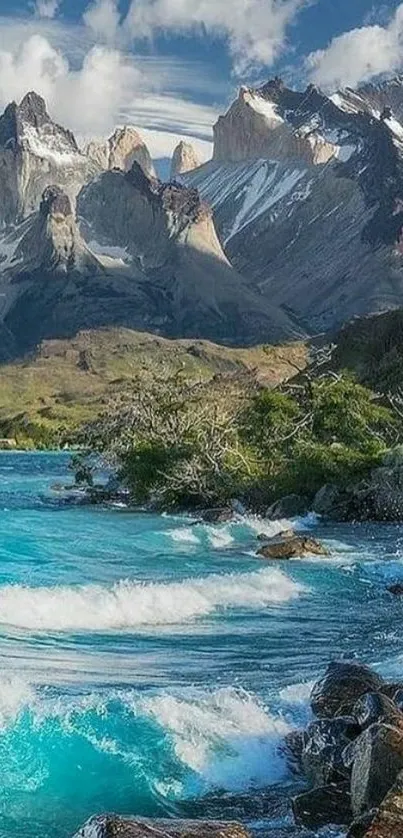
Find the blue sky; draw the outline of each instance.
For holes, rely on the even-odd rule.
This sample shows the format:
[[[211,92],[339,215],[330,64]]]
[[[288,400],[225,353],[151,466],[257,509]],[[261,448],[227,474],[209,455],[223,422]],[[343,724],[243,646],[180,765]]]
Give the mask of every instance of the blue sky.
[[[219,113],[225,109],[241,83],[252,84],[278,74],[300,87],[312,80],[328,90],[403,70],[403,4],[398,0],[376,3],[371,0],[0,0],[0,106],[23,95],[26,88],[34,87],[45,96],[55,117],[71,126],[81,138],[108,134],[115,124],[130,121],[144,132],[155,157],[166,157],[180,136],[194,137],[202,157],[210,154],[212,126]]]

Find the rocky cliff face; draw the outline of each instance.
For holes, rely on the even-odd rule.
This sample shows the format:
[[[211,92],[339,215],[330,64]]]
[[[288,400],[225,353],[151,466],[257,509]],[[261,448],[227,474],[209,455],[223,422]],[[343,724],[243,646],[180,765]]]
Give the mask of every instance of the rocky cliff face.
[[[200,166],[201,162],[192,144],[181,141],[174,150],[171,167],[171,180],[175,180],[179,176],[185,173],[192,171]]]
[[[49,184],[56,183],[65,188],[72,201],[83,184],[95,171],[87,157],[81,153],[72,133],[53,122],[47,112],[44,100],[35,93],[28,93],[20,104],[11,103],[0,118],[0,222],[0,226],[11,224],[26,217],[38,208],[43,191]]]
[[[0,241],[0,335],[7,335],[6,356],[29,350],[43,339],[74,336],[79,330],[107,326],[122,326],[172,337],[206,338],[230,344],[251,344],[301,335],[301,329],[285,312],[275,309],[257,293],[250,291],[224,255],[213,225],[211,210],[200,198],[197,190],[174,184],[163,184],[155,178],[147,177],[139,164],[135,162],[129,173],[116,169],[101,174],[81,191],[77,202],[82,231],[78,228],[70,198],[58,187],[46,187],[38,210]]]
[[[254,91],[243,89],[238,99],[216,125],[214,161],[183,177],[187,184],[198,188],[203,198],[213,206],[216,226],[227,255],[236,268],[269,299],[302,320],[311,333],[338,326],[353,315],[370,313],[400,305],[403,298],[403,127],[384,102],[400,97],[393,86],[386,86],[381,90],[344,91],[329,98],[311,85],[304,92],[292,91],[277,79]]]
[[[78,206],[79,213],[86,221],[84,229],[88,238],[94,236],[108,250],[119,248],[128,255],[132,265],[145,280],[155,306],[157,321],[165,335],[202,336],[231,343],[249,343],[263,338],[264,333],[275,341],[286,334],[290,337],[301,334],[301,328],[280,310],[276,310],[258,294],[249,290],[243,278],[233,269],[223,252],[214,227],[211,210],[201,199],[196,189],[189,189],[177,184],[164,184],[154,178],[147,177],[136,162],[129,173],[114,171],[105,173],[83,189],[79,197]]]

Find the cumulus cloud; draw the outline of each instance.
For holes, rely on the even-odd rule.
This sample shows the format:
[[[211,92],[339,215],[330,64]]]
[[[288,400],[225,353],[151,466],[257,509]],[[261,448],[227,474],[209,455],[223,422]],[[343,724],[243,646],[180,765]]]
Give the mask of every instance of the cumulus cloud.
[[[61,0],[36,0],[35,9],[36,14],[41,18],[53,19],[56,15],[60,5]]]
[[[317,51],[310,54],[307,59],[307,67],[311,80],[326,89],[332,89],[345,86],[354,86],[381,74],[397,72],[403,68],[403,2],[396,10],[392,18],[383,26],[377,24],[369,25],[354,29],[334,38],[326,49]]]
[[[114,42],[119,31],[120,17],[117,4],[117,0],[95,0],[86,11],[83,18],[84,22],[92,31],[96,37],[109,42]]]
[[[190,34],[207,32],[226,39],[234,61],[235,70],[239,73],[243,73],[252,66],[271,65],[284,47],[288,27],[302,7],[313,0],[133,0],[124,25],[126,30],[135,38],[151,37],[155,32],[173,31],[183,34]]]
[[[28,90],[35,90],[45,98],[52,117],[74,131],[83,142],[94,136],[103,137],[109,135],[119,124],[131,124],[143,131],[154,155],[158,157],[169,156],[177,142],[184,137],[190,137],[195,143],[202,159],[209,158],[211,150],[212,127],[218,115],[217,109],[193,101],[177,89],[181,75],[181,67],[176,61],[172,67],[170,61],[149,58],[144,62],[103,45],[90,45],[79,66],[43,35],[30,34],[22,41],[19,34],[15,40],[9,38],[10,50],[0,50],[0,108],[4,108],[11,100],[20,101]],[[188,80],[195,79],[200,71],[199,63],[195,68],[184,63],[182,70]],[[158,90],[155,81],[162,76],[167,86],[171,85],[173,90],[164,94]]]
[[[102,134],[114,127],[121,111],[127,103],[139,79],[140,72],[117,51],[96,45],[88,52],[80,69],[76,70],[71,69],[68,60],[41,35],[32,35],[16,52],[0,51],[0,102],[3,106],[12,99],[20,100],[28,90],[35,90],[45,98],[54,116],[77,132]]]

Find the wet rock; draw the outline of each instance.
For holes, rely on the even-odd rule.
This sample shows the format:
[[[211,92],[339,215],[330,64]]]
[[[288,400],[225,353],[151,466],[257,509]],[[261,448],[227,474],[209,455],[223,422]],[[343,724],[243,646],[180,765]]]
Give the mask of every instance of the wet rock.
[[[364,730],[376,723],[382,721],[403,728],[403,715],[389,697],[380,693],[365,693],[355,704],[352,713],[361,729]]]
[[[315,685],[311,693],[311,706],[314,714],[320,718],[331,718],[337,715],[350,715],[357,700],[367,692],[377,692],[382,690],[383,680],[367,666],[351,662],[331,662],[328,667],[325,674]]]
[[[282,531],[275,536],[275,540],[282,539],[287,539],[296,537],[296,532],[292,529],[288,529],[283,531]],[[259,533],[257,536],[257,540],[264,543],[271,542],[273,539],[265,533]]]
[[[188,799],[175,803],[175,812],[178,817],[206,820],[219,820],[227,822],[252,820],[283,820],[289,817],[291,807],[290,792],[276,787],[269,787],[264,789],[251,789],[246,792],[240,793],[223,792],[219,793],[210,793],[202,797]]]
[[[328,552],[324,546],[318,541],[312,537],[298,536],[284,538],[278,537],[272,539],[266,544],[259,549],[257,555],[267,559],[280,560],[280,559],[287,560],[300,557],[316,555],[323,556],[327,556]]]
[[[303,753],[307,740],[307,731],[302,729],[303,730],[294,730],[287,734],[283,742],[282,750],[289,766],[290,770],[294,773],[302,773],[303,769],[302,758]]]
[[[293,812],[296,823],[310,829],[317,829],[330,824],[344,825],[351,823],[352,817],[350,796],[348,781],[338,785],[332,784],[303,793],[294,798],[292,802]]]
[[[353,717],[339,717],[334,719],[325,719],[313,722],[308,727],[305,733],[305,739],[301,756],[301,764],[305,776],[311,784],[318,787],[328,785],[333,782],[337,782],[348,777],[349,773],[343,760],[344,751],[351,741],[360,734],[360,729]]]
[[[302,515],[306,515],[309,510],[309,504],[306,498],[297,494],[291,494],[278,500],[270,506],[266,513],[266,517],[272,520],[279,520],[285,518],[290,518]]]
[[[403,773],[400,773],[396,780],[395,784],[382,801],[378,811],[372,812],[356,824],[352,825],[348,834],[348,838],[403,838]]]
[[[217,524],[231,522],[229,521],[233,520],[234,514],[232,508],[228,507],[222,508],[215,508],[204,510],[202,514],[202,518],[205,523]]]
[[[365,812],[379,806],[385,796],[396,781],[399,774],[403,769],[403,731],[386,724],[374,724],[363,733],[356,741],[352,750],[353,759],[351,781],[351,795],[352,809],[355,817],[359,817]]]
[[[156,838],[156,835],[165,838],[249,838],[249,832],[240,824],[236,822],[230,822],[186,820],[158,820],[137,818],[133,819],[121,818],[114,815],[104,815],[97,817],[93,817],[76,834],[73,838]]]

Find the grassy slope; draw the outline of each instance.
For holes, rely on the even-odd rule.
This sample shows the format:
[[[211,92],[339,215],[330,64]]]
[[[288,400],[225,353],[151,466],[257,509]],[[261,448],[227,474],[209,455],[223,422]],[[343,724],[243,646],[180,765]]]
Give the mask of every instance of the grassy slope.
[[[91,418],[104,409],[110,395],[131,380],[144,367],[169,374],[182,368],[192,377],[208,377],[217,372],[226,372],[245,369],[252,371],[268,385],[274,385],[294,374],[295,366],[304,368],[307,358],[307,349],[301,342],[280,347],[258,347],[246,349],[233,349],[202,341],[173,341],[125,329],[111,329],[79,333],[74,339],[45,341],[34,356],[0,366],[0,413],[1,435],[12,434],[14,427],[22,421],[39,422],[46,427],[54,429],[60,426],[72,427]]]

